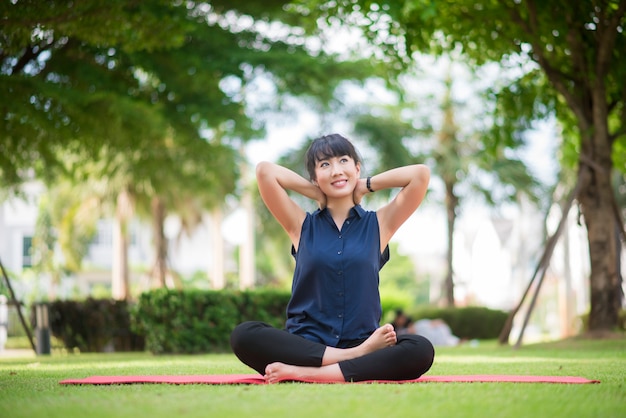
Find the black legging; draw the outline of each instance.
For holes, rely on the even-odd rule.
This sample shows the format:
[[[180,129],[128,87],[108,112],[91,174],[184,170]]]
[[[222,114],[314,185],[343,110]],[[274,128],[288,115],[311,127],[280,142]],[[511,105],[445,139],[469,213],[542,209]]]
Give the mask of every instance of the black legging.
[[[263,375],[268,364],[276,362],[299,366],[320,367],[326,346],[276,328],[262,322],[251,321],[240,324],[233,331],[230,339],[232,350],[241,361]],[[338,362],[345,381],[388,380],[405,380],[416,379],[429,370],[434,360],[434,349],[430,341],[420,335],[398,335],[396,345],[384,348],[354,359]]]

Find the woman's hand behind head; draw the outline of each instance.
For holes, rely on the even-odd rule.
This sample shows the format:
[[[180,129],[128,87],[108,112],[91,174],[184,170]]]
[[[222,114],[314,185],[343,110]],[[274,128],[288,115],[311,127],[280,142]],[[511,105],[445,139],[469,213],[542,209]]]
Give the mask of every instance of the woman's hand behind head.
[[[353,191],[353,198],[355,205],[359,205],[361,203],[363,196],[369,192],[366,185],[366,179],[364,178],[360,178],[357,182],[356,186]]]

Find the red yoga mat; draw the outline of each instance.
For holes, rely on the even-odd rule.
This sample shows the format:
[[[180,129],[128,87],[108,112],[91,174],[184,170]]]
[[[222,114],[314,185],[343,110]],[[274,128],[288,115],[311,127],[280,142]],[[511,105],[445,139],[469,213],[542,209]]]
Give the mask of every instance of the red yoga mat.
[[[79,379],[66,379],[58,383],[67,385],[103,385],[149,383],[174,384],[267,384],[261,375],[255,374],[228,374],[224,375],[171,375],[125,376],[95,376]],[[424,376],[413,380],[391,381],[381,380],[358,382],[359,383],[386,383],[391,384],[441,382],[473,382],[536,383],[554,383],[575,384],[600,383],[600,380],[592,380],[580,377],[570,376],[538,376],[516,375],[447,375],[445,376]],[[302,382],[308,383],[304,379]]]

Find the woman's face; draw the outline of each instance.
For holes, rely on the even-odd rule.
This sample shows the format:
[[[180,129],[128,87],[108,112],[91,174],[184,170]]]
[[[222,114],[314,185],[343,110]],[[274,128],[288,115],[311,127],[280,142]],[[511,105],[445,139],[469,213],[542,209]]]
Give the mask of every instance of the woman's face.
[[[354,161],[352,157],[346,155],[326,158],[317,161],[315,166],[316,182],[318,186],[327,197],[337,197],[351,196],[355,188],[360,175],[360,165]]]

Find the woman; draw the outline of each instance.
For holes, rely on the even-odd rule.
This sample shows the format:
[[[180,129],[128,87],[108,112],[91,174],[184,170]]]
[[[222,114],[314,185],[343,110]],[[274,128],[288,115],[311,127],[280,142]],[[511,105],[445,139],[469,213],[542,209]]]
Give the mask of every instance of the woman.
[[[245,322],[236,327],[231,336],[231,347],[241,361],[259,372],[269,384],[287,380],[303,380],[315,382],[334,382],[376,380],[405,380],[418,378],[431,367],[434,357],[433,345],[425,338],[417,335],[397,335],[391,323],[380,326],[381,308],[378,287],[379,271],[389,258],[388,243],[398,229],[418,207],[426,194],[430,172],[424,164],[397,168],[366,178],[361,178],[361,161],[352,143],[341,135],[331,134],[314,140],[306,153],[306,165],[311,182],[285,167],[267,162],[258,163],[256,172],[260,194],[269,210],[289,235],[296,264],[292,287],[292,295],[287,308],[286,330],[280,330],[258,321]],[[390,188],[402,188],[388,204],[375,211],[366,211],[359,204],[366,193]],[[288,196],[288,191],[296,192],[317,202],[321,209],[308,214]]]

